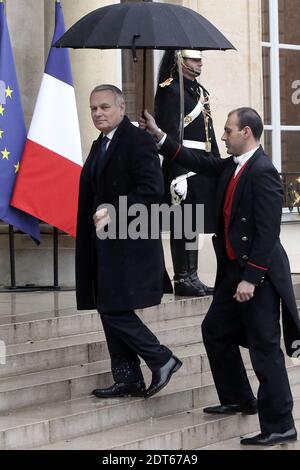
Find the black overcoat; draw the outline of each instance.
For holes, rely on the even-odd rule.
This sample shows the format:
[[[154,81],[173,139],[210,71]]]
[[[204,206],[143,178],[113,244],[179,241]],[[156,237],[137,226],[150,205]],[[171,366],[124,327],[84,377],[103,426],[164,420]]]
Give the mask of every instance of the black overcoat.
[[[158,125],[161,129],[178,142],[179,142],[180,100],[180,91],[178,75],[176,73],[173,80],[170,85],[162,88],[158,88],[155,99],[155,118]],[[196,175],[188,178],[188,190],[187,197],[182,204],[204,204],[204,233],[211,233],[215,231],[215,202],[216,180],[205,175]],[[209,92],[195,80],[190,80],[183,76],[184,88],[184,115],[187,116],[195,107],[199,99],[199,89],[201,89],[205,98],[209,97]],[[164,160],[162,166],[165,179],[165,189],[166,187],[165,201],[171,203],[170,192],[170,184],[173,179],[180,175],[187,173],[188,169],[174,161]],[[184,130],[184,139],[205,142],[206,138],[205,125],[202,111]],[[216,140],[212,119],[210,117],[208,123],[208,134],[211,141],[211,154],[198,150],[194,150],[195,154],[202,158],[220,157],[218,146]],[[205,108],[210,113],[209,104],[205,104]]]
[[[293,289],[288,258],[279,238],[281,221],[283,192],[279,175],[269,158],[260,147],[250,159],[240,178],[234,195],[228,234],[230,240],[238,262],[243,269],[242,279],[255,284],[259,287],[267,277],[279,294],[282,301],[282,308],[283,330],[287,354],[291,356],[296,352],[295,341],[300,341],[300,321]],[[213,239],[217,260],[216,289],[224,275],[227,263],[227,257],[224,237],[223,208],[226,189],[236,167],[232,157],[224,159],[200,159],[190,150],[182,147],[175,160],[184,165],[192,171],[218,177],[216,203],[217,229]],[[168,137],[160,151],[166,157],[173,158],[178,148],[178,144]]]
[[[127,196],[128,207],[138,202],[147,206],[160,203],[164,193],[163,177],[156,147],[152,138],[144,131],[136,127],[125,117],[117,129],[106,152],[105,158],[106,164],[95,177],[93,170],[101,136],[94,142],[81,174],[78,209],[76,248],[76,289],[78,309],[93,309],[97,307],[100,312],[119,311],[146,307],[159,304],[163,294],[164,270],[164,261],[161,239],[112,239],[100,240],[96,237],[93,215],[100,204],[110,204],[118,209],[119,196]],[[128,224],[134,219],[128,218]]]

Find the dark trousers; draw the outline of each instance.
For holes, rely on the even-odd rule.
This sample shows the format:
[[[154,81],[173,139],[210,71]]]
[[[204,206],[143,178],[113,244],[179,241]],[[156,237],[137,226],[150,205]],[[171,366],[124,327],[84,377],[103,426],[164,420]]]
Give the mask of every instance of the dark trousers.
[[[280,298],[267,277],[263,285],[255,288],[254,297],[248,302],[240,303],[233,299],[237,286],[241,279],[241,270],[236,261],[228,262],[227,272],[217,289],[211,306],[202,325],[203,338],[214,380],[221,404],[243,403],[254,397],[247,376],[240,352],[239,344],[246,343],[249,350],[252,365],[259,382],[258,397],[258,410],[261,429],[262,433],[284,432],[293,426],[292,408],[293,402],[284,360],[284,356],[280,346]]]
[[[115,381],[129,383],[144,379],[141,371],[139,355],[144,360],[152,372],[158,369],[168,362],[172,354],[170,350],[159,342],[157,338],[135,313],[132,309],[127,311],[103,313],[100,314],[104,330],[111,359],[112,374]]]

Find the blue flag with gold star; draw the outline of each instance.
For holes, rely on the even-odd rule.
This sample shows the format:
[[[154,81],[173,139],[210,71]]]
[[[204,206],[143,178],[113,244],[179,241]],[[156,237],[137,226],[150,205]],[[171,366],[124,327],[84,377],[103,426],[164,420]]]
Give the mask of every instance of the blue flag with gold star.
[[[39,244],[40,238],[40,234],[38,220],[30,215],[10,206],[10,202],[13,191],[16,176],[19,170],[21,156],[26,139],[26,131],[22,107],[11,45],[3,3],[0,3],[0,219],[8,224],[12,225],[19,230],[28,234]]]

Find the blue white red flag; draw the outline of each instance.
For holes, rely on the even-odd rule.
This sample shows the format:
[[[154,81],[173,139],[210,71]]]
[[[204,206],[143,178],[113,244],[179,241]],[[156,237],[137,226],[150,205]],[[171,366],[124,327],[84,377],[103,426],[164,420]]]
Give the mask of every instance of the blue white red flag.
[[[27,212],[73,236],[76,234],[77,207],[80,175],[82,167],[82,154],[79,128],[75,96],[71,71],[69,53],[67,49],[59,49],[52,47],[49,54],[37,100],[24,151],[20,171],[16,183],[12,201],[12,205]],[[55,29],[52,44],[56,42],[65,31],[64,19],[61,4],[56,2]]]
[[[26,213],[20,210],[10,206],[10,201],[17,175],[19,171],[22,154],[26,138],[26,131],[23,113],[10,39],[4,7],[4,3],[0,3],[0,219],[8,224],[12,225],[19,230],[28,234],[39,244],[40,236],[38,220]]]

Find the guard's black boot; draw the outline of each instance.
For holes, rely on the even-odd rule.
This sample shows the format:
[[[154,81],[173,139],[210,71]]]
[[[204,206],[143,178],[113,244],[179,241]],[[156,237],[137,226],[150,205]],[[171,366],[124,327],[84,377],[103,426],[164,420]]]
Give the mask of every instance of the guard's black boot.
[[[207,286],[199,280],[197,270],[198,272],[198,250],[187,250],[186,254],[187,258],[188,274],[193,285],[197,288],[200,293],[201,291],[203,296],[212,295],[214,290],[212,287]]]
[[[175,295],[182,296],[187,296],[200,297],[206,295],[204,289],[200,289],[192,282],[188,272],[187,256],[186,245],[186,241],[182,239],[177,240],[171,237],[171,251],[173,263],[174,273],[174,291]]]
[[[199,290],[192,282],[190,278],[187,273],[184,274],[180,273],[174,275],[174,291],[175,295],[180,296],[184,296],[201,297],[206,295],[204,291],[203,290]]]

